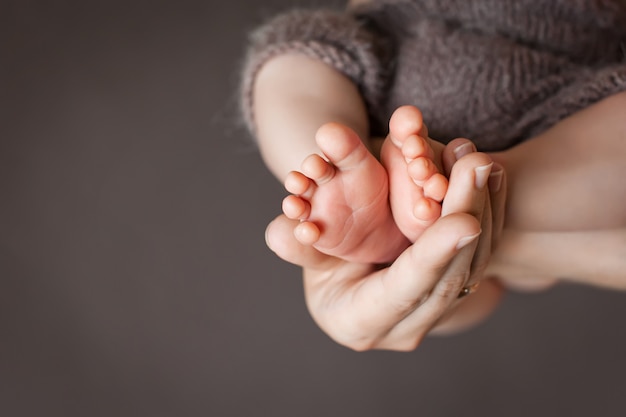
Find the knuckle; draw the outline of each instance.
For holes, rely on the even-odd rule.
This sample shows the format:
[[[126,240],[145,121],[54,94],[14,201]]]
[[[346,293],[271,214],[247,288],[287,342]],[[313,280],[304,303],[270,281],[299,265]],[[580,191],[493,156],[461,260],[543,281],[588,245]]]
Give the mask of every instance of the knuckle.
[[[473,172],[474,168],[478,166],[486,165],[492,162],[491,158],[487,154],[480,152],[473,152],[462,157],[456,164],[452,169],[465,173]]]
[[[421,299],[409,298],[394,298],[388,301],[388,305],[395,315],[399,317],[403,317],[417,309],[423,302],[427,297],[427,295]]]
[[[489,259],[478,259],[472,264],[471,269],[471,279],[474,280],[481,279],[489,264]]]
[[[438,297],[447,299],[450,298],[456,298],[458,295],[463,285],[463,283],[467,281],[469,277],[469,272],[465,272],[452,275],[445,277],[434,287],[433,291],[433,295]]]

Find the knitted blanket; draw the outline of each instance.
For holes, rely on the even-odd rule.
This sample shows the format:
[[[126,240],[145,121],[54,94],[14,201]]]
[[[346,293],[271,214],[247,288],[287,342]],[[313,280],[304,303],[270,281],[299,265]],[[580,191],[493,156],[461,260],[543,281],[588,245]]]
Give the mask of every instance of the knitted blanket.
[[[321,60],[344,74],[357,84],[368,107],[374,134],[384,134],[387,121],[394,109],[403,104],[414,104],[422,110],[432,137],[443,142],[461,136],[471,138],[481,150],[494,151],[505,149],[542,132],[564,118],[608,96],[626,90],[626,0],[385,0],[372,2],[347,11],[311,10],[292,10],[276,17],[253,33],[243,72],[242,85],[242,110],[249,127],[253,132],[252,89],[256,73],[265,62],[278,54],[299,53]]]

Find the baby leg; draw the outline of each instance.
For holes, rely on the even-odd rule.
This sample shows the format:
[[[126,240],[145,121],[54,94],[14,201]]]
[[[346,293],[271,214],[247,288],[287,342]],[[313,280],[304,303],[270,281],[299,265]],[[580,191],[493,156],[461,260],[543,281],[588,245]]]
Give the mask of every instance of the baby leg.
[[[427,227],[441,216],[441,203],[446,193],[448,184],[447,180],[442,174],[441,154],[445,146],[428,138],[428,131],[423,121],[421,112],[413,106],[404,106],[397,109],[392,116],[389,124],[390,132],[382,147],[381,154],[381,159],[389,175],[390,203],[393,215],[398,227],[411,242],[415,241]]]
[[[294,230],[295,238],[302,244],[311,245],[323,253],[356,262],[375,263],[392,261],[408,246],[408,242],[395,224],[388,201],[388,178],[384,168],[369,151],[355,132],[341,124],[331,123],[321,126],[316,135],[316,141],[326,159],[314,154],[305,159],[301,167],[301,172],[292,172],[286,177],[285,188],[292,194],[283,200],[283,211],[288,218],[302,221]]]

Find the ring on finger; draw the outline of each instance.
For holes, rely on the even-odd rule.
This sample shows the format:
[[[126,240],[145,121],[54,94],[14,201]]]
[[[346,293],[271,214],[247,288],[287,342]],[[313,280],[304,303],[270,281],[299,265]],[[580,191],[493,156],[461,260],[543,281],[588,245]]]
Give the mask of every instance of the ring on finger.
[[[463,287],[459,293],[456,299],[460,299],[475,292],[478,288],[480,286],[480,282],[477,282]]]

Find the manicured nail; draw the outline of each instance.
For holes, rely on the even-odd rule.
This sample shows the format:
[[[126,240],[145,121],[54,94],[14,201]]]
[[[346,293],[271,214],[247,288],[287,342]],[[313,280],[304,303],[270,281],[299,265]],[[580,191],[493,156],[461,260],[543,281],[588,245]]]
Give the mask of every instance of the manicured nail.
[[[498,192],[501,188],[503,176],[504,171],[503,171],[502,167],[495,165],[492,170],[489,176],[488,183],[489,190],[492,192]]]
[[[467,142],[457,147],[453,150],[453,153],[457,161],[460,159],[464,156],[475,151],[473,143],[469,142]]]
[[[468,245],[474,241],[479,237],[482,232],[482,230],[477,233],[476,234],[464,237],[459,240],[456,246],[456,249],[459,250]]]
[[[482,190],[486,186],[493,163],[478,167],[474,169],[475,175],[475,186],[478,190]]]

